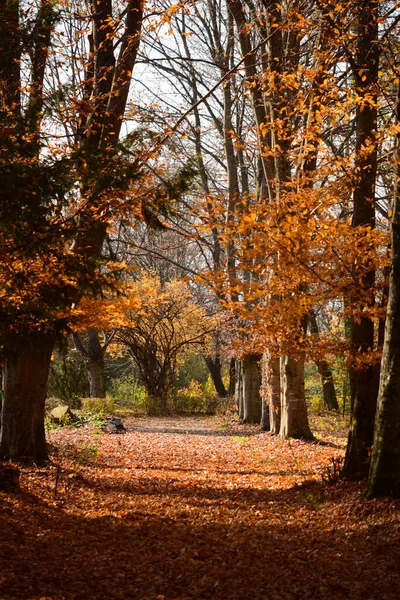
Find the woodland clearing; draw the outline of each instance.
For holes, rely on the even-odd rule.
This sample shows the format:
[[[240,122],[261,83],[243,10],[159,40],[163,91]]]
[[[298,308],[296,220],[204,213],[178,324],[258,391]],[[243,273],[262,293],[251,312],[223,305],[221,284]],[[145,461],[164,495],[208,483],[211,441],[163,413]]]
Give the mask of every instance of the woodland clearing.
[[[310,599],[398,599],[400,587],[400,500],[387,499],[364,500],[362,484],[341,481],[331,484],[326,479],[334,479],[333,466],[344,454],[346,429],[338,418],[313,416],[313,430],[321,443],[286,440],[261,432],[257,426],[241,425],[227,418],[203,417],[132,418],[125,421],[128,432],[123,435],[110,435],[91,428],[63,428],[49,432],[53,461],[49,466],[21,466],[21,491],[13,494],[0,492],[0,598],[4,600],[91,600],[114,599],[165,600],[214,599],[219,600]]]

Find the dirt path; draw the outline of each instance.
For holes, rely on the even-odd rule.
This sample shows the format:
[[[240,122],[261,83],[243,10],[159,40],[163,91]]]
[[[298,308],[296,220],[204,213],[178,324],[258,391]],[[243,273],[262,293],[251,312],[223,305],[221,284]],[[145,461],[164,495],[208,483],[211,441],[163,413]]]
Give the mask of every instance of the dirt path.
[[[0,600],[101,600],[105,599],[170,600],[364,599],[398,599],[400,595],[400,503],[386,500],[362,501],[359,484],[322,484],[321,475],[343,451],[343,440],[333,431],[323,433],[328,445],[287,442],[259,432],[256,428],[198,418],[129,420],[127,435],[108,435],[85,429],[65,429],[52,432],[49,439],[56,449],[52,468],[25,468],[21,476],[22,494],[0,494]]]

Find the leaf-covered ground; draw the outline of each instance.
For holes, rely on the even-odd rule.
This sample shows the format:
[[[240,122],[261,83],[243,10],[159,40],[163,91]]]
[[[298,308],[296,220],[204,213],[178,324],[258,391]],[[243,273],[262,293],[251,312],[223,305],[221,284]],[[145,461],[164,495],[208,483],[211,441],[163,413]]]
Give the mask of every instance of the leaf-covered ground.
[[[49,467],[21,467],[21,493],[0,493],[0,600],[74,599],[91,600],[116,599],[161,600],[214,599],[218,600],[315,599],[400,599],[400,502],[386,499],[368,501],[361,499],[362,485],[342,482],[332,485],[320,478],[333,471],[332,459],[343,455],[345,433],[321,420],[314,424],[318,438],[325,440],[325,445],[281,440],[250,426],[242,426],[226,421],[199,418],[141,419],[127,420],[127,435],[100,434],[94,430],[65,428],[50,433],[54,463]]]

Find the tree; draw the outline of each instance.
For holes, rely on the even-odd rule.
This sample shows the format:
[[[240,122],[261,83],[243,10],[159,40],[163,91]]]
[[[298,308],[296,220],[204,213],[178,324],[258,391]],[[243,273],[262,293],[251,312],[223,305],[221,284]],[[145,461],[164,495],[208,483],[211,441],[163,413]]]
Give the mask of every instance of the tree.
[[[48,234],[60,233],[49,218],[53,212],[53,199],[64,195],[66,186],[62,182],[66,161],[40,160],[40,131],[43,113],[43,99],[44,79],[51,38],[57,16],[53,3],[43,0],[39,5],[30,30],[28,24],[20,21],[21,5],[16,1],[2,2],[1,38],[2,44],[1,87],[1,147],[2,209],[1,246],[5,251],[2,255],[1,273],[5,286],[5,294],[2,299],[3,324],[2,341],[6,349],[6,360],[0,444],[0,455],[13,457],[32,456],[43,458],[47,456],[44,429],[44,402],[50,359],[56,335],[56,330],[50,331],[39,321],[49,304],[46,300],[46,285],[40,285],[39,280],[43,275],[46,253],[50,262],[57,254]],[[26,76],[21,63],[29,50],[32,58],[27,98],[22,103],[22,78]],[[33,332],[24,307],[31,302],[31,314],[39,313],[38,326]],[[44,295],[42,308],[35,299],[38,289]],[[57,276],[52,294],[59,296],[60,282]],[[23,26],[27,35],[22,37]],[[10,207],[10,197],[14,201]],[[32,243],[34,237],[38,243]],[[25,327],[25,336],[21,331]]]
[[[269,431],[274,435],[278,435],[280,431],[281,421],[281,378],[280,361],[279,357],[269,356],[267,351],[263,354],[262,364],[261,393],[263,404],[265,404],[269,411]]]
[[[397,128],[396,164],[392,224],[392,247],[391,266],[385,334],[383,350],[377,411],[375,423],[373,446],[367,488],[368,497],[384,495],[400,497],[400,349],[400,134]],[[400,124],[400,84],[397,105],[397,124]]]
[[[246,355],[242,357],[238,371],[238,385],[239,389],[236,395],[239,399],[240,416],[243,423],[260,424],[262,415],[262,405],[260,393],[261,381],[260,377],[259,362],[261,357],[258,355]]]
[[[168,282],[163,285],[155,275],[145,275],[136,282],[128,284],[125,299],[121,298],[118,304],[125,323],[116,330],[115,341],[125,346],[138,368],[142,382],[146,389],[150,398],[155,401],[162,413],[167,413],[169,395],[175,386],[179,361],[191,346],[205,347],[208,335],[214,331],[216,324],[213,318],[208,316],[204,310],[193,302],[189,288],[181,281]]]
[[[323,358],[317,358],[315,361],[318,371],[321,377],[321,381],[323,390],[323,395],[324,407],[329,410],[339,411],[339,407],[336,395],[335,385],[334,384],[332,371],[327,361]],[[314,310],[310,310],[310,333],[315,336],[319,337],[319,329],[316,315]]]
[[[273,205],[285,198],[289,198],[287,208],[290,214],[292,210],[289,193],[291,188],[292,170],[290,154],[296,131],[293,125],[294,116],[293,107],[297,86],[286,86],[286,77],[297,76],[299,65],[301,33],[295,20],[285,12],[286,8],[279,5],[264,3],[257,7],[251,3],[234,0],[229,5],[236,24],[244,63],[247,84],[252,98],[260,164],[258,180],[260,184],[256,196],[255,212],[260,204]],[[300,356],[296,359],[287,357],[282,375],[284,381],[280,388],[283,407],[280,432],[282,436],[312,437],[308,424],[304,391],[304,385],[295,385],[304,375],[304,359]],[[249,31],[249,23],[257,23],[265,40],[254,49]],[[259,264],[253,260],[253,272],[249,282],[257,284]],[[256,51],[261,45],[261,71],[257,69]],[[303,408],[301,419],[298,411],[291,408],[301,404]],[[286,26],[282,27],[284,15],[287,20]],[[253,308],[254,300],[248,304]],[[297,367],[298,375],[294,374]],[[290,370],[291,377],[287,377]]]
[[[89,383],[89,393],[90,397],[99,398],[105,398],[104,365],[104,357],[107,349],[112,341],[116,331],[106,332],[105,331],[103,345],[100,341],[98,329],[88,329],[84,336],[79,332],[75,332],[73,335],[75,346],[83,358],[87,371]]]
[[[137,165],[122,158],[118,142],[142,28],[143,4],[140,0],[130,0],[118,19],[111,0],[94,1],[88,10],[67,5],[65,12],[57,12],[52,1],[42,0],[30,29],[30,6],[25,12],[19,1],[5,2],[2,41],[6,43],[5,60],[1,71],[2,94],[2,147],[3,195],[19,199],[14,212],[5,211],[0,242],[9,251],[2,258],[2,275],[11,294],[3,305],[5,315],[2,339],[6,357],[5,384],[0,445],[0,455],[13,458],[28,457],[39,459],[47,457],[44,429],[44,402],[50,360],[55,340],[68,324],[70,307],[78,302],[84,292],[95,285],[97,268],[108,225],[111,219],[111,207],[116,206],[137,174]],[[45,142],[50,136],[44,126],[44,78],[52,53],[48,52],[54,41],[54,55],[62,46],[54,40],[64,35],[63,20],[68,11],[83,24],[76,39],[71,41],[73,54],[86,65],[84,81],[67,96],[59,92],[58,113],[64,115],[64,124],[74,114],[72,135],[73,149],[67,151],[67,158],[59,158],[60,148]],[[32,55],[28,102],[20,102],[25,86],[26,71],[23,62]],[[88,22],[92,28],[85,42]],[[24,239],[30,240],[30,245],[20,245]],[[114,44],[117,28],[119,40]],[[65,71],[71,76],[68,64]],[[61,102],[67,98],[67,107]]]
[[[366,229],[366,236],[375,226],[375,191],[377,167],[377,146],[378,142],[377,117],[377,93],[380,49],[378,36],[379,2],[373,0],[368,2],[357,2],[355,8],[357,16],[357,39],[355,57],[350,56],[358,99],[356,111],[356,147],[352,227]],[[356,476],[365,475],[368,471],[369,452],[372,445],[374,419],[376,407],[376,390],[373,364],[366,364],[361,356],[363,364],[353,365],[350,375],[352,402],[352,417],[345,461],[342,472],[343,476]],[[360,271],[359,263],[354,263],[353,268],[353,276],[359,283],[362,299],[358,314],[353,313],[351,328],[351,342],[353,351],[367,355],[374,349],[374,322],[368,314],[368,310],[375,304],[375,268],[366,269],[363,264]],[[356,296],[352,302],[360,299]],[[374,252],[374,247],[368,253]]]

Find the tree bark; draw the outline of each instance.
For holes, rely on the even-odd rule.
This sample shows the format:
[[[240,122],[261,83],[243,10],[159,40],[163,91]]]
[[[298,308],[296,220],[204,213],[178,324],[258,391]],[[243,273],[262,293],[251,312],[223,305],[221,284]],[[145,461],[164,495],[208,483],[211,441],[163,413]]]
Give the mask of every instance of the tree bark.
[[[230,358],[229,375],[229,382],[228,395],[230,396],[234,396],[235,392],[236,384],[236,362],[234,358]]]
[[[313,439],[313,435],[310,429],[308,421],[307,408],[305,398],[304,375],[304,358],[300,358],[296,360],[288,356],[281,357],[280,367],[281,371],[281,419],[279,436],[284,438]]]
[[[204,359],[210,372],[213,383],[217,393],[219,397],[225,398],[228,394],[222,379],[221,369],[222,367],[220,357],[219,355],[216,355],[214,359],[210,356],[204,356]]]
[[[262,431],[269,431],[270,429],[270,414],[269,407],[266,400],[263,397],[261,400],[261,415],[260,426]]]
[[[331,369],[327,361],[323,359],[314,361],[321,377],[321,381],[323,390],[323,395],[324,407],[329,410],[339,411],[339,406],[337,400],[336,392]],[[309,321],[310,333],[315,339],[319,339],[319,329],[315,312],[314,310],[310,310],[309,317]]]
[[[108,345],[107,341],[102,347],[99,338],[98,330],[94,329],[87,330],[87,340],[86,347],[82,340],[81,336],[78,332],[73,335],[75,346],[84,359],[87,371],[89,384],[89,395],[93,398],[105,398],[104,369],[104,354]]]
[[[327,361],[324,360],[320,360],[315,362],[319,373],[321,377],[321,381],[323,390],[323,395],[324,407],[329,410],[339,411],[339,407],[337,399],[335,387],[332,372]]]
[[[269,413],[269,431],[275,435],[279,434],[280,428],[281,410],[280,385],[280,361],[279,357],[274,357],[268,350],[263,354],[261,374],[261,392],[263,400],[268,407]]]
[[[87,368],[89,384],[90,397],[95,398],[105,398],[104,373],[104,361],[101,359],[97,360],[87,360]]]
[[[370,471],[368,482],[368,496],[374,496],[387,495],[400,497],[400,205],[397,199],[394,213],[392,269],[390,281],[390,288],[381,371],[377,413]]]
[[[368,497],[385,495],[400,497],[400,134],[397,133],[397,162],[392,227],[392,244],[391,271],[389,281],[389,293],[382,360],[377,412],[376,416],[372,455],[367,490]],[[400,86],[399,84],[397,108],[397,123],[400,123]]]
[[[55,341],[55,336],[44,334],[32,334],[19,339],[15,344],[6,361],[4,398],[2,410],[2,425],[0,437],[0,458],[42,460],[48,458],[44,425],[46,389],[51,357]]]
[[[243,422],[251,424],[259,424],[261,420],[262,406],[260,393],[261,383],[259,364],[260,357],[257,355],[251,355],[243,358],[242,363],[243,397]]]
[[[236,364],[236,371],[235,394],[235,399],[238,412],[239,419],[243,419],[244,414],[243,395],[243,376],[242,361],[237,359]]]
[[[358,17],[357,50],[353,70],[359,100],[356,111],[356,134],[355,183],[353,198],[353,210],[352,227],[357,228],[375,229],[375,186],[377,166],[377,98],[379,57],[378,34],[378,4],[376,0],[366,2],[359,0],[357,4]],[[374,368],[370,366],[362,368],[353,364],[350,375],[352,404],[353,408],[348,441],[342,476],[359,478],[367,475],[369,466],[369,454],[372,445],[377,396],[374,381]],[[354,281],[358,283],[361,296],[360,316],[353,317],[351,327],[351,344],[355,357],[361,360],[374,349],[374,322],[367,316],[363,316],[363,310],[373,306],[375,301],[374,287],[376,274],[372,268],[366,273],[358,265],[354,265],[353,270]],[[360,298],[354,296],[351,302],[360,304]],[[374,247],[369,250],[374,253]]]

